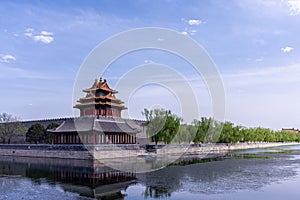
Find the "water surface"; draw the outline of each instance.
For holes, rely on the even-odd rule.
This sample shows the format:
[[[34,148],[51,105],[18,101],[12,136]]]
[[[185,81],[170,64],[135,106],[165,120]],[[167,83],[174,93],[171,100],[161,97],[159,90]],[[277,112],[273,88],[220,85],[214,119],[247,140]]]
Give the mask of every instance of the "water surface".
[[[209,162],[202,162],[186,165],[172,165],[157,171],[141,174],[133,172],[123,172],[89,162],[85,161],[80,161],[56,159],[13,158],[5,157],[0,157],[0,199],[58,199],[101,199],[155,199],[159,198],[168,199],[269,199],[299,199],[300,193],[300,145],[294,146],[280,147],[265,149],[255,149],[231,152],[227,157],[217,161]]]

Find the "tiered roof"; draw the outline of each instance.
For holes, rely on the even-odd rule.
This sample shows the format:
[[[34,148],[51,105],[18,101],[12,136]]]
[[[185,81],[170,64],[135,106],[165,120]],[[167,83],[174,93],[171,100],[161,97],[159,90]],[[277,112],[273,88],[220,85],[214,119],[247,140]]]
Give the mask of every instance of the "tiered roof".
[[[67,120],[63,122],[60,126],[53,130],[49,130],[49,132],[57,133],[66,132],[82,132],[97,131],[101,132],[118,133],[131,133],[133,134],[142,131],[137,128],[129,125],[126,120],[116,120],[112,118],[104,119],[98,119],[95,117],[81,117],[79,118],[75,118],[72,120]]]
[[[102,82],[102,78],[100,78],[99,82],[98,79],[95,79],[95,81],[92,87],[90,88],[85,89],[82,91],[87,92],[98,90],[100,90],[98,89],[103,90],[114,94],[117,93],[118,93],[118,91],[111,89],[108,85],[106,79],[103,80],[103,82]]]
[[[111,107],[117,107],[123,110],[127,109],[123,104],[124,102],[117,98],[116,98],[115,94],[119,92],[118,91],[111,89],[108,85],[105,78],[102,82],[102,78],[99,79],[101,80],[96,79],[92,87],[82,90],[87,93],[85,97],[81,98],[76,102],[80,102],[73,107],[75,108],[79,108],[92,105],[105,105]]]

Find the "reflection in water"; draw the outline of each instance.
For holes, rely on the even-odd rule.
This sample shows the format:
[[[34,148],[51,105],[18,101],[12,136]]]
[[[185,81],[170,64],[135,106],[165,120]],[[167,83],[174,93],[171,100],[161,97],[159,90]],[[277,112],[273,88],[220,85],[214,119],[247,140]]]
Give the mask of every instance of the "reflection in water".
[[[285,180],[292,180],[297,175],[299,167],[300,152],[294,149],[290,153],[276,154],[272,151],[264,151],[248,156],[249,152],[245,151],[247,156],[244,158],[240,153],[236,156],[211,162],[198,163],[195,159],[190,162],[182,162],[177,165],[169,166],[160,170],[147,173],[124,172],[112,169],[101,164],[90,161],[82,160],[47,159],[27,158],[18,158],[0,157],[0,199],[44,199],[57,199],[57,197],[62,197],[62,199],[88,199],[92,198],[103,199],[154,199],[159,198],[182,199],[188,199],[192,198],[197,199],[222,199],[226,198],[231,199],[236,196],[229,194],[247,190],[246,195],[262,189],[275,183],[281,183]],[[298,182],[294,182],[294,187],[300,186],[300,178]],[[276,196],[268,195],[274,199],[279,199]],[[289,184],[282,187],[291,188]],[[285,195],[292,195],[291,192]]]
[[[136,181],[136,176],[134,172],[123,172],[106,167],[102,165],[95,166],[91,161],[75,161],[56,159],[48,159],[18,158],[0,157],[0,175],[5,175],[16,179],[5,179],[5,184],[2,184],[2,191],[3,187],[11,185],[12,183],[6,183],[9,181],[14,183],[17,187],[19,181],[18,177],[28,177],[35,184],[40,185],[45,182],[50,185],[55,186],[57,182],[64,191],[74,192],[87,197],[94,197],[104,199],[124,199],[124,195],[120,192]]]
[[[170,197],[171,195],[171,193],[166,187],[162,186],[147,186],[144,195],[145,198],[151,197],[152,198],[159,198]]]

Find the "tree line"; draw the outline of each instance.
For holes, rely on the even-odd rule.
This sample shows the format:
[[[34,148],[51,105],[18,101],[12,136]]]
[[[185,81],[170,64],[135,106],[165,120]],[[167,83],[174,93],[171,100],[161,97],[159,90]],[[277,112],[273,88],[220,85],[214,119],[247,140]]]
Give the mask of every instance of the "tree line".
[[[287,131],[275,131],[268,128],[257,127],[255,128],[251,128],[235,125],[231,122],[220,122],[211,118],[207,118],[203,117],[199,120],[195,120],[190,124],[181,124],[181,119],[169,111],[162,109],[158,109],[150,110],[144,109],[144,112],[142,112],[146,119],[146,131],[151,140],[157,144],[158,142],[162,142],[166,144],[175,143],[193,143],[197,144],[206,143],[228,143],[251,142],[300,142],[300,134]]]
[[[11,114],[5,113],[0,113],[0,142],[4,144],[10,144],[13,137],[25,137],[25,141],[29,143],[36,143],[34,144],[41,143],[52,143],[52,134],[47,131],[47,129],[52,129],[58,127],[58,124],[53,122],[49,124],[45,129],[43,125],[42,125],[38,123],[34,124],[30,127],[28,128],[24,127],[24,126],[17,117],[12,116]]]
[[[145,116],[146,120],[145,124],[146,128],[146,132],[153,143],[158,144],[160,141],[166,144],[175,143],[193,143],[197,144],[206,143],[227,143],[250,142],[300,142],[300,134],[287,131],[274,131],[270,129],[261,127],[251,128],[235,125],[230,122],[220,122],[211,118],[206,118],[204,117],[199,120],[195,120],[190,124],[182,124],[182,119],[177,116],[168,110],[162,109],[158,109],[150,110],[144,109],[143,115]],[[29,128],[25,128],[18,118],[6,113],[0,113],[0,139],[3,144],[7,143],[10,144],[13,137],[18,136],[25,137],[27,143],[52,143],[53,135],[46,130],[58,127],[58,124],[54,123],[50,123],[45,129],[43,125],[38,123],[34,124]]]

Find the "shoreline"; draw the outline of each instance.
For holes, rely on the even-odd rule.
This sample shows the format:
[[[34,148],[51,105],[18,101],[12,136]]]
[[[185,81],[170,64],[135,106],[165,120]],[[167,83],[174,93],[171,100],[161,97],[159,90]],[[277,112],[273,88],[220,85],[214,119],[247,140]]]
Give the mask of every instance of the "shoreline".
[[[295,142],[281,143],[264,143],[259,142],[255,143],[249,143],[227,144],[213,144],[191,145],[167,145],[161,148],[156,149],[156,152],[147,152],[145,149],[138,145],[126,146],[126,148],[122,147],[122,145],[114,146],[87,146],[89,150],[73,150],[70,148],[72,150],[58,150],[52,147],[58,147],[53,145],[14,145],[0,145],[0,156],[22,157],[45,158],[61,158],[65,159],[86,160],[100,160],[127,158],[141,157],[149,155],[158,157],[170,155],[171,156],[177,155],[186,156],[194,155],[203,157],[210,154],[217,155],[222,155],[231,151],[236,150],[240,150],[258,148],[268,148],[273,147],[284,146],[299,145],[300,143]]]

